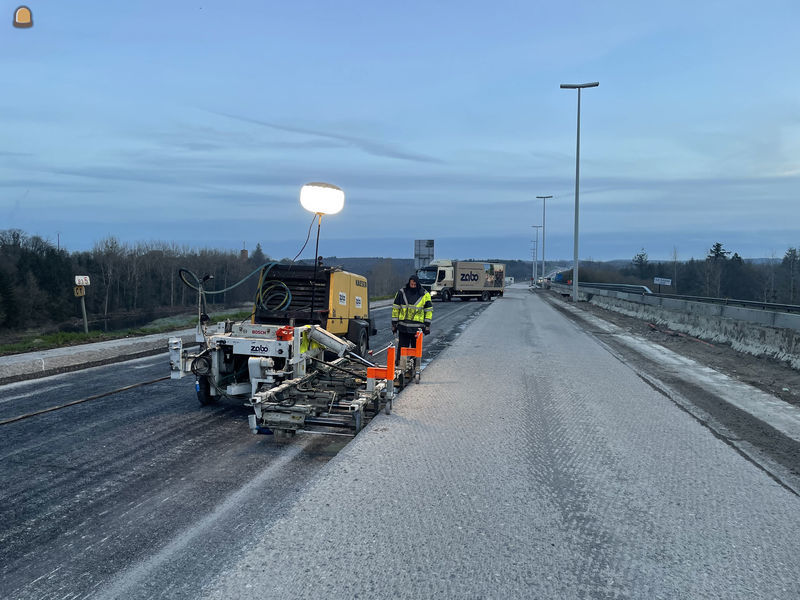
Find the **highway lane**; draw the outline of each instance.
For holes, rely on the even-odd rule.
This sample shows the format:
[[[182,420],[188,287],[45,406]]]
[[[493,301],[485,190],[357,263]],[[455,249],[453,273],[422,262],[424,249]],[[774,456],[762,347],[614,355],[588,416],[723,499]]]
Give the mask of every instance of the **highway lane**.
[[[538,295],[512,289],[481,316],[427,369],[421,385],[408,388],[393,414],[360,435],[306,488],[291,511],[262,533],[260,541],[200,597],[207,598],[476,598],[795,599],[800,597],[800,522],[797,518],[798,497],[748,460],[634,368],[600,342],[594,331],[568,320]]]
[[[251,541],[291,506],[296,496],[326,462],[347,444],[349,436],[300,435],[288,443],[276,443],[271,436],[253,436],[247,425],[248,409],[230,400],[202,409],[196,402],[191,377],[178,381],[162,381],[2,426],[0,438],[0,598],[143,597],[190,597],[214,574],[245,551]],[[0,387],[0,420],[164,376],[168,370],[166,354],[158,356]],[[425,338],[424,361],[429,361],[489,305],[477,302],[455,302],[435,305],[433,333]],[[371,342],[374,349],[385,347],[391,339],[388,307],[373,311],[380,332]]]

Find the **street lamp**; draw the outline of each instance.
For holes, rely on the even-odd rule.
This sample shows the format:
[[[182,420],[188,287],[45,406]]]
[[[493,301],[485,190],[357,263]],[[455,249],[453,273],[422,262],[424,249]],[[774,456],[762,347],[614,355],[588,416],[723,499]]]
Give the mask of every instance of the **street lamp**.
[[[536,236],[534,248],[533,267],[533,277],[532,286],[536,286],[537,281],[538,277],[537,276],[538,274],[536,270],[538,255],[538,250],[539,238],[538,234],[540,228],[544,228],[540,224],[539,226],[533,225],[532,228],[534,228],[536,232]]]
[[[300,193],[300,204],[307,210],[317,215],[318,219],[314,259],[314,273],[312,282],[311,315],[312,321],[315,301],[316,277],[318,262],[318,249],[322,215],[335,214],[341,211],[344,205],[345,196],[342,189],[332,184],[317,182],[312,182],[302,186]]]
[[[549,199],[553,197],[552,195],[548,195],[544,196],[536,196],[537,199],[542,199],[543,203],[542,231],[542,277],[546,277],[545,262],[545,207],[546,199]]]
[[[581,90],[585,88],[597,87],[600,82],[590,82],[592,83],[574,84],[561,84],[560,89],[578,89],[577,120],[576,168],[575,193],[574,239],[574,255],[573,278],[573,302],[578,303],[578,270],[579,266],[578,255],[579,211],[579,175],[580,153],[580,108]]]

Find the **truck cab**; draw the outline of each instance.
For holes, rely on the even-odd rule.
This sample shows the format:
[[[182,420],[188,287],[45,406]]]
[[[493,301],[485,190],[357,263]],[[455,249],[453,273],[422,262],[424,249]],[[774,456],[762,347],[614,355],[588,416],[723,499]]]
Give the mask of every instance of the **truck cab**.
[[[442,291],[451,288],[453,284],[453,267],[451,261],[435,261],[419,270],[418,269],[417,274],[423,287],[430,293],[432,299],[441,299]]]

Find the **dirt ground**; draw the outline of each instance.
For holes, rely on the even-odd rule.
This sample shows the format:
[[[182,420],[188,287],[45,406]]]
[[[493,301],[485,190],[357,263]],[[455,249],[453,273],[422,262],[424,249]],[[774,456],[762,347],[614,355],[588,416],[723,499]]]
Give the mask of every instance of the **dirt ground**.
[[[679,332],[671,332],[664,327],[599,307],[587,302],[580,302],[578,307],[645,339],[659,344],[679,354],[693,359],[699,363],[714,369],[740,381],[760,389],[796,406],[800,406],[800,372],[787,364],[767,357],[758,357],[736,351],[729,346],[698,339]],[[558,298],[556,302],[564,301]]]

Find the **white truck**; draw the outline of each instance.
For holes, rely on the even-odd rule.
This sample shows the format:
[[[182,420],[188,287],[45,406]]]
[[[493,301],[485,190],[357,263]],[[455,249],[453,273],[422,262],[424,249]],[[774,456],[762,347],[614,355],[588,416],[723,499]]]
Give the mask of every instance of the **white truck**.
[[[465,300],[473,298],[483,301],[489,301],[494,297],[503,295],[505,280],[505,264],[485,262],[471,262],[447,260],[436,260],[416,272],[424,288],[431,294],[432,299],[439,299],[446,302],[454,298]]]

